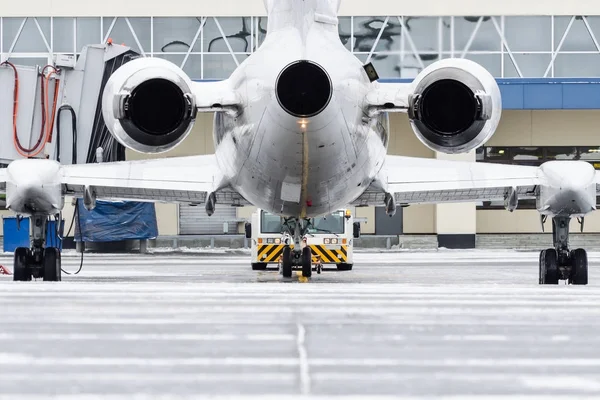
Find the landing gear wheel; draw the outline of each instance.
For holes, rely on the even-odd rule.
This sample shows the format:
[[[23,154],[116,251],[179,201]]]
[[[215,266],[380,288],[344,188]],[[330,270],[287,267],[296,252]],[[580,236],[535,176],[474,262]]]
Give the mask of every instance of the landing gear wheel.
[[[569,278],[569,283],[575,285],[588,285],[588,263],[587,254],[584,249],[576,249],[571,252],[571,261],[572,265],[571,274]]]
[[[253,270],[266,270],[267,266],[267,263],[251,263],[252,269]]]
[[[555,285],[559,283],[558,257],[556,249],[549,249],[544,251],[540,255],[540,262],[539,266],[540,270],[540,284],[553,284]]]
[[[13,281],[32,281],[32,273],[30,268],[28,267],[27,262],[29,253],[29,249],[24,247],[20,247],[15,249],[14,256],[14,262],[13,271],[14,269]]]
[[[291,250],[290,246],[285,246],[283,251],[282,260],[282,274],[284,278],[291,278],[292,274],[292,261]]]
[[[539,283],[540,285],[544,284],[545,278],[545,269],[543,266],[545,254],[546,250],[542,250],[540,253],[539,260]]]
[[[337,264],[337,270],[340,271],[348,271],[352,270],[353,266],[353,264],[341,263],[339,264]]]
[[[60,254],[58,248],[45,248],[43,254],[43,266],[44,270],[43,281],[61,281],[61,271]]]
[[[312,253],[311,248],[307,246],[302,249],[302,275],[305,277],[311,277],[312,273]]]

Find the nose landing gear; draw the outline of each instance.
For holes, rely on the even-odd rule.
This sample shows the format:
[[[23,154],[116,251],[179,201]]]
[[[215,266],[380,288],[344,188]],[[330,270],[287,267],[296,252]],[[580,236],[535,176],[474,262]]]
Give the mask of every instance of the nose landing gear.
[[[284,278],[292,278],[293,267],[297,266],[301,267],[302,276],[307,278],[312,276],[312,250],[307,246],[298,251],[292,250],[291,246],[287,245],[284,248],[281,261],[281,272]],[[321,272],[319,268],[318,273]]]
[[[293,238],[294,248],[291,247],[290,238],[285,240],[285,246],[283,250],[281,265],[281,272],[284,278],[290,278],[292,275],[292,270],[294,266],[300,266],[304,277],[308,278],[312,276],[312,252],[309,246],[304,242],[303,238],[307,231],[310,225],[310,220],[306,219],[302,220],[298,218],[288,218],[284,220],[284,227],[289,235]]]

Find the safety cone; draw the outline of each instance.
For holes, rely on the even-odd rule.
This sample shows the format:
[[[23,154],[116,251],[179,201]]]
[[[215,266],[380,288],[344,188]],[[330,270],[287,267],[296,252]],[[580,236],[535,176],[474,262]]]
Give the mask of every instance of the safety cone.
[[[12,274],[8,269],[1,265],[0,266],[0,275],[12,275]]]

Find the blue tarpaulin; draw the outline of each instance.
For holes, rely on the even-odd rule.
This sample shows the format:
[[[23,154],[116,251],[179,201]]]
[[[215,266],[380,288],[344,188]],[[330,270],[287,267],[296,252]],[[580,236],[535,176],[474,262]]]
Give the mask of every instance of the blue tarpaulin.
[[[57,248],[62,251],[63,247],[63,243],[62,238],[64,234],[64,220],[61,220],[57,231],[57,221],[50,220],[47,224],[46,233],[46,242],[45,247],[52,247]]]
[[[158,235],[158,230],[154,203],[122,201],[113,202],[105,201],[97,201],[94,209],[89,211],[83,206],[83,202],[80,198],[76,203],[80,220],[75,219],[75,242],[106,242],[130,240],[155,239]]]

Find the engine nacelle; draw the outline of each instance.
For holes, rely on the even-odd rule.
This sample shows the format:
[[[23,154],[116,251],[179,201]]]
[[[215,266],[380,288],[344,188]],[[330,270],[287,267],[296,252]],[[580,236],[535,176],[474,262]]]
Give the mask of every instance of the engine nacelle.
[[[445,59],[432,64],[422,71],[412,83],[413,92],[409,97],[408,115],[414,131],[421,142],[432,150],[448,154],[466,153],[482,145],[489,140],[497,128],[501,115],[502,108],[500,90],[493,76],[479,64],[466,59]]]
[[[132,150],[143,153],[159,153],[167,151],[175,147],[185,139],[193,127],[197,111],[190,78],[176,65],[166,60],[158,58],[138,58],[123,65],[112,74],[105,87],[102,100],[102,111],[105,122],[109,130],[119,143]]]

